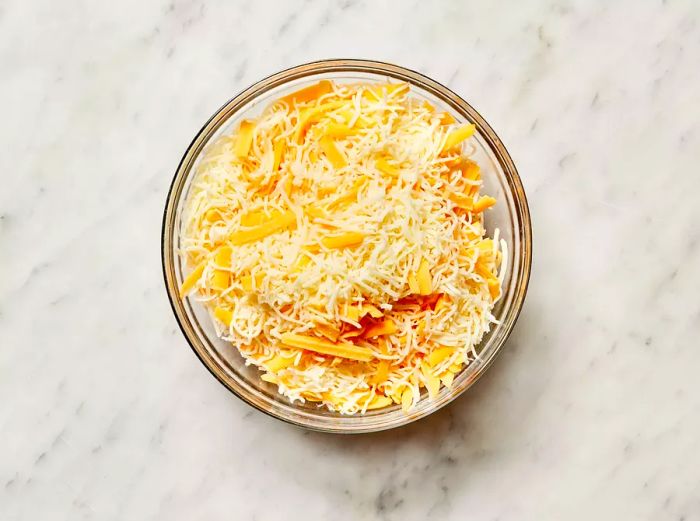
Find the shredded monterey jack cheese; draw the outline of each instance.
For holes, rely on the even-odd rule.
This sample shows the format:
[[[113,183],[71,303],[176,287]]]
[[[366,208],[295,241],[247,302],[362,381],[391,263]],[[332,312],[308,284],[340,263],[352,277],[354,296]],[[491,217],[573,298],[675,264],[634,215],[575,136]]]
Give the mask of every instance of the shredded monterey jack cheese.
[[[450,387],[456,375],[477,356],[475,348],[494,321],[491,311],[501,292],[506,242],[484,237],[483,212],[497,202],[491,196],[480,196],[480,167],[466,156],[462,146],[474,132],[474,125],[458,125],[448,113],[438,113],[429,103],[411,98],[407,84],[336,84],[325,80],[277,100],[256,120],[243,120],[233,134],[222,136],[204,152],[188,195],[182,226],[181,252],[189,268],[181,289],[182,296],[193,294],[208,307],[220,336],[234,345],[249,363],[260,367],[262,379],[273,384],[291,401],[313,402],[344,414],[360,413],[398,403],[408,412],[419,401],[423,387],[432,400],[443,386]]]

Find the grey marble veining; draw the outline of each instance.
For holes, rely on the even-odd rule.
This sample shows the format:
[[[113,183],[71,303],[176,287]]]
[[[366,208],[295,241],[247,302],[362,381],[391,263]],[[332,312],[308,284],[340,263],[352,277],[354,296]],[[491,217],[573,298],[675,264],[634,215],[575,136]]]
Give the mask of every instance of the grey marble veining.
[[[621,2],[539,1],[497,5],[487,2],[221,2],[183,1],[63,2],[6,0],[0,4],[0,139],[0,520],[283,519],[700,520],[700,296],[700,3],[689,1]],[[491,122],[515,158],[529,196],[534,226],[535,255],[529,296],[513,336],[496,364],[468,394],[434,416],[396,432],[341,438],[305,432],[259,414],[233,397],[207,373],[186,345],[172,317],[161,281],[159,238],[162,207],[173,171],[194,133],[216,108],[241,88],[281,68],[324,57],[363,57],[395,62],[424,72],[463,95]]]

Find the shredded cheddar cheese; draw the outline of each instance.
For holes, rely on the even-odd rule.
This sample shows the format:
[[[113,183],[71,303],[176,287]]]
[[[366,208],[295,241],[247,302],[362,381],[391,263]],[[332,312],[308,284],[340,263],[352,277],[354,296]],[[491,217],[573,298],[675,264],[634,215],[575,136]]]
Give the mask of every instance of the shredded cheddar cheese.
[[[421,399],[435,399],[477,356],[477,346],[494,321],[490,311],[501,296],[507,250],[497,231],[488,239],[482,220],[497,199],[480,194],[481,174],[478,165],[465,154],[465,145],[477,128],[412,97],[408,84],[338,84],[325,80],[279,98],[255,120],[243,120],[205,150],[188,194],[182,225],[181,256],[187,268],[180,292],[202,302],[209,310],[219,335],[238,349],[247,362],[260,368],[262,378],[293,402],[313,403],[347,415],[395,406],[409,413]]]

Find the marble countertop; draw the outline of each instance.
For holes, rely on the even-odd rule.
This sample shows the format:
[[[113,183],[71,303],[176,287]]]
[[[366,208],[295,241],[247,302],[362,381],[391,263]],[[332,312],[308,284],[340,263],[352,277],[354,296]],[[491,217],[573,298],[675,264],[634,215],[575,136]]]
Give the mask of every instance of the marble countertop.
[[[67,2],[6,0],[0,4],[1,123],[0,192],[0,520],[19,520],[284,519],[385,520],[700,520],[700,173],[700,4],[689,1],[633,2],[534,1],[498,7],[491,2],[251,2],[157,1]],[[436,78],[469,100],[496,129],[515,158],[529,197],[534,227],[534,265],[528,298],[516,328],[502,355],[481,381],[456,402],[431,417],[396,431],[350,438],[306,432],[256,412],[227,392],[199,363],[181,335],[165,297],[159,257],[161,216],[168,185],[183,151],[207,117],[236,91],[281,68],[325,57],[364,57],[399,63]]]

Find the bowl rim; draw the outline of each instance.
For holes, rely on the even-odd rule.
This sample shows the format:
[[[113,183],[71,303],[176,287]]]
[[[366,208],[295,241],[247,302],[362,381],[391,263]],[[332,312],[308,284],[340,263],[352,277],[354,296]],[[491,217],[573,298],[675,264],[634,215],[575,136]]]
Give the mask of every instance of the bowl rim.
[[[290,424],[307,429],[324,432],[349,434],[375,432],[401,427],[428,416],[452,402],[477,382],[489,368],[509,338],[522,309],[530,280],[532,260],[532,227],[528,202],[519,174],[510,154],[497,134],[476,109],[446,86],[412,69],[381,61],[361,59],[325,59],[305,63],[284,69],[263,78],[242,90],[224,103],[205,122],[188,145],[178,165],[167,192],[161,228],[161,259],[163,278],[169,302],[179,328],[193,352],[210,373],[226,388],[244,402],[267,415]],[[209,360],[196,348],[195,343],[185,327],[181,309],[177,305],[181,299],[176,289],[175,266],[169,253],[173,246],[168,231],[176,227],[175,221],[179,199],[175,201],[173,194],[176,187],[186,181],[191,171],[182,171],[185,164],[197,160],[191,157],[210,127],[221,119],[229,107],[235,107],[231,113],[225,115],[224,122],[231,117],[242,107],[267,91],[285,84],[291,81],[325,73],[339,73],[343,72],[374,73],[409,82],[438,97],[457,111],[468,114],[495,154],[512,191],[517,215],[521,221],[520,238],[520,252],[522,261],[520,265],[519,277],[514,288],[512,304],[506,311],[503,323],[504,329],[500,340],[488,357],[484,359],[469,381],[440,404],[420,414],[405,415],[404,419],[389,425],[382,425],[350,430],[331,426],[309,425],[305,423],[261,407],[227,382],[215,369],[216,364]]]

